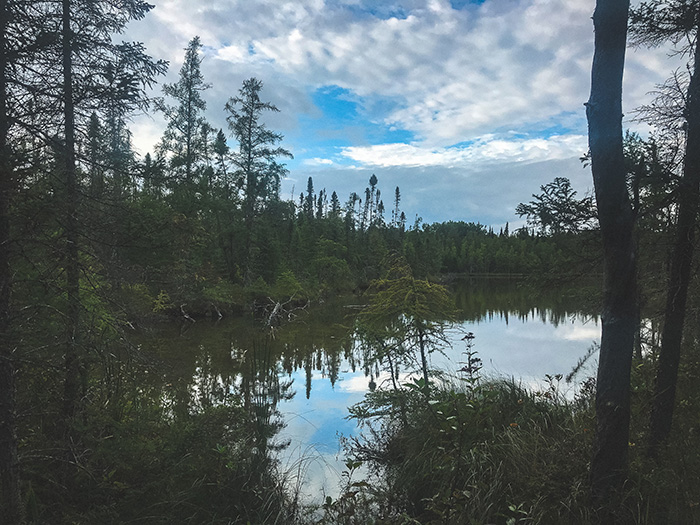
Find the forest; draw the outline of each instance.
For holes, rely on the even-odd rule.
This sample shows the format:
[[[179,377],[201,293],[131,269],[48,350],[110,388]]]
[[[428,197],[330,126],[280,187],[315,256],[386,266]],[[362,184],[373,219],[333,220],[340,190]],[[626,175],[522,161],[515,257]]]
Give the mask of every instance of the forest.
[[[158,85],[169,64],[151,56],[141,43],[114,41],[130,22],[144,19],[153,7],[142,0],[2,1],[0,8],[0,513],[4,523],[205,523],[394,524],[485,523],[700,523],[698,433],[697,261],[694,252],[700,189],[700,94],[696,68],[700,6],[696,0],[648,1],[629,10],[629,2],[598,0],[594,18],[596,41],[591,98],[587,104],[590,151],[582,153],[582,165],[592,168],[595,196],[577,196],[565,174],[533,191],[531,202],[513,203],[521,227],[483,225],[469,220],[427,224],[407,217],[400,187],[383,188],[380,170],[348,196],[315,186],[310,176],[305,189],[287,201],[280,196],[281,181],[288,175],[284,137],[266,124],[266,117],[280,110],[266,99],[263,79],[247,78],[222,109],[229,128],[216,130],[204,119],[208,84],[200,69],[202,41],[196,36],[188,43],[177,81]],[[445,330],[460,317],[450,284],[464,275],[520,280],[523,296],[564,283],[581,287],[578,301],[603,311],[598,376],[585,382],[573,400],[560,395],[553,380],[545,393],[531,391],[516,382],[483,377],[474,334],[464,335],[467,361],[459,380],[442,381],[427,356],[445,341]],[[297,316],[345,295],[361,306],[346,332],[329,344],[358,367],[389,371],[392,387],[371,391],[348,415],[368,432],[346,441],[345,483],[339,496],[315,503],[303,502],[278,467],[270,439],[281,425],[275,406],[288,395],[287,367],[313,365],[296,354],[272,356],[264,352]],[[137,342],[155,326],[209,322],[231,317],[245,319],[254,349],[238,379],[199,387],[205,401],[197,402]],[[626,46],[669,46],[689,64],[659,88],[655,102],[636,111],[652,131],[646,136],[622,129],[621,80]],[[167,124],[153,153],[136,155],[129,126],[134,114],[160,114]],[[402,385],[398,370],[415,362],[416,377]],[[358,477],[365,468],[373,482]]]

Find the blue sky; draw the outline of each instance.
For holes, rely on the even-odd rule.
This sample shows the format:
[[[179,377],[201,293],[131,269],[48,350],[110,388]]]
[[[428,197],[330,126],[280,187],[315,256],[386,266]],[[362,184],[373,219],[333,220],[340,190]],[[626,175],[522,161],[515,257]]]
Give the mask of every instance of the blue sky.
[[[383,194],[389,202],[397,184],[403,196],[402,208],[411,222],[418,215],[428,222],[451,220],[473,221],[488,225],[519,224],[514,209],[556,176],[568,176],[581,195],[592,188],[590,173],[577,160],[587,149],[584,103],[588,99],[593,42],[592,16],[595,0],[154,0],[156,7],[146,18],[132,25],[125,38],[144,42],[151,55],[171,61],[167,82],[176,80],[187,42],[197,34],[204,44],[202,73],[213,88],[203,93],[208,103],[207,118],[213,126],[225,128],[224,103],[236,93],[244,79],[254,76],[264,81],[263,97],[282,110],[265,119],[269,127],[285,135],[284,144],[296,157],[287,164],[291,172],[282,185],[282,198],[297,197],[311,175],[316,189],[336,190],[343,203],[352,191],[362,194],[372,173],[376,174]],[[624,112],[650,100],[648,94],[679,64],[671,62],[662,49],[629,51],[625,76]],[[142,154],[153,149],[165,126],[160,116],[133,121],[134,144]]]

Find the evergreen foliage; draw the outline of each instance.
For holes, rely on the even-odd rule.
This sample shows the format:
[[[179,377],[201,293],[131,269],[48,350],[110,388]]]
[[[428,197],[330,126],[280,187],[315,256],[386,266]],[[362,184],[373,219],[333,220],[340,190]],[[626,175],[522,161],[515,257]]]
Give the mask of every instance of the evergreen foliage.
[[[281,425],[276,405],[291,394],[283,375],[304,367],[308,397],[313,371],[322,365],[334,383],[343,360],[370,373],[387,366],[394,388],[374,391],[351,414],[370,429],[367,440],[352,442],[349,475],[368,462],[380,476],[379,489],[354,480],[342,496],[319,509],[326,523],[441,523],[596,522],[595,510],[587,507],[586,468],[591,441],[591,395],[565,402],[555,388],[535,393],[510,382],[486,382],[473,373],[477,362],[470,356],[470,374],[446,385],[430,367],[429,353],[443,348],[447,326],[461,315],[443,285],[461,276],[524,276],[535,282],[602,274],[600,235],[591,197],[578,198],[567,178],[558,177],[515,211],[529,223],[518,230],[464,221],[407,224],[404,195],[397,185],[385,208],[379,172],[345,197],[308,179],[304,192],[287,201],[280,197],[280,183],[288,172],[282,160],[293,156],[264,118],[280,109],[263,99],[263,81],[250,77],[223,108],[229,132],[212,128],[204,118],[207,88],[201,69],[204,47],[198,36],[189,41],[177,82],[163,85],[163,98],[155,101],[167,124],[156,150],[140,158],[132,148],[128,121],[133,112],[151,109],[147,93],[167,65],[148,56],[140,44],[113,42],[129,21],[143,18],[152,6],[140,0],[37,2],[2,2],[0,76],[0,411],[1,509],[9,523],[105,523],[128,522],[254,523],[309,522],[274,459],[274,435]],[[668,128],[644,139],[629,133],[624,140],[626,190],[637,229],[640,294],[652,320],[659,317],[669,240],[676,231],[680,195],[679,111],[671,96],[666,102]],[[631,451],[632,488],[620,519],[680,523],[696,520],[697,460],[679,475],[680,449],[697,449],[697,335],[686,325],[685,354],[678,367],[677,431],[655,464]],[[134,342],[150,323],[180,321],[182,340],[203,319],[223,316],[256,319],[240,329],[252,337],[245,349],[225,340],[227,373],[213,373],[212,356],[190,363],[193,379],[185,381]],[[346,293],[355,303],[363,291],[369,304],[344,327],[329,317],[323,352],[294,344],[295,330],[279,330],[298,310]],[[669,39],[690,53],[682,38],[698,2],[644,2],[632,13],[639,43],[656,45]],[[660,356],[654,341],[635,357],[632,440],[643,439],[649,429],[635,422],[648,406],[653,366]],[[505,314],[529,315],[530,288],[520,287],[517,296],[489,291]],[[485,313],[478,284],[471,280],[474,294],[456,298]],[[689,315],[697,315],[697,279],[690,281]],[[670,501],[656,484],[672,487],[675,500]],[[402,382],[399,369],[421,376]],[[641,509],[645,497],[651,498],[646,518]],[[283,350],[269,350],[275,337]]]

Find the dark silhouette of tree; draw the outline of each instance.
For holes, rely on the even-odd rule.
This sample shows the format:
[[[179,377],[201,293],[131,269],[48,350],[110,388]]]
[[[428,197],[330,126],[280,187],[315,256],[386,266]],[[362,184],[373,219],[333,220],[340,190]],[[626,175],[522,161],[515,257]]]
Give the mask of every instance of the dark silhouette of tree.
[[[400,206],[401,196],[399,186],[396,186],[395,190],[394,201],[394,206],[392,210],[392,216],[391,227],[397,227],[399,223],[400,219],[400,214],[401,214],[399,206]]]
[[[370,188],[366,195],[366,205],[368,208],[367,225],[370,226],[374,223],[374,217],[376,210],[376,198],[377,186],[378,180],[375,174],[372,174],[369,180]]]
[[[246,273],[245,278],[247,282],[252,278],[250,264],[251,250],[253,246],[254,228],[256,218],[260,213],[264,203],[278,198],[281,178],[287,174],[284,164],[277,162],[279,157],[293,157],[289,151],[277,145],[284,137],[276,132],[269,130],[261,120],[264,111],[279,112],[278,108],[270,102],[260,101],[260,93],[263,87],[263,82],[255,78],[251,78],[244,81],[238,96],[230,98],[224,108],[229,113],[227,120],[230,130],[239,143],[238,151],[233,154],[233,161],[237,169],[237,173],[243,182],[244,200],[244,219],[246,235],[246,245],[244,266]]]
[[[526,217],[528,224],[544,235],[550,234],[555,235],[568,232],[573,233],[594,227],[595,221],[595,211],[592,197],[576,198],[576,192],[572,189],[569,179],[562,177],[556,177],[554,181],[540,187],[542,194],[532,194],[534,200],[526,204],[521,203],[516,206],[516,214],[521,217]]]
[[[333,218],[337,218],[340,216],[341,208],[340,202],[336,191],[333,191],[331,195],[331,203],[330,216]]]
[[[658,362],[649,438],[650,453],[654,456],[671,432],[686,307],[695,243],[695,233],[700,202],[700,82],[697,59],[700,54],[700,42],[698,29],[700,25],[700,4],[695,0],[654,0],[643,3],[630,13],[632,41],[638,45],[656,46],[669,41],[674,45],[676,53],[688,56],[690,76],[686,92],[682,93],[684,82],[679,80],[677,73],[669,85],[676,87],[674,91],[681,94],[680,103],[673,105],[663,103],[664,98],[659,106],[663,108],[676,107],[681,110],[658,112],[646,115],[648,120],[684,131],[684,150],[682,176],[677,187],[678,208],[675,237],[672,252],[661,346]]]
[[[316,206],[316,219],[323,219],[327,202],[327,199],[325,189],[319,190]]]
[[[313,181],[312,177],[309,177],[307,183],[307,190],[305,195],[303,211],[304,215],[309,219],[314,219],[314,203],[315,199],[314,192]]]
[[[12,270],[10,262],[11,231],[10,226],[10,208],[13,195],[16,190],[16,177],[13,165],[13,154],[10,135],[14,116],[11,97],[14,66],[18,63],[19,49],[15,48],[20,28],[14,22],[23,6],[11,0],[1,0],[0,5],[0,513],[9,525],[17,525],[23,521],[23,509],[20,485],[20,469],[16,428],[15,367],[11,334],[11,315],[10,306],[12,282]]]
[[[215,162],[215,170],[217,178],[220,180],[223,186],[226,198],[231,200],[233,186],[232,181],[229,180],[228,165],[228,157],[230,148],[227,144],[226,137],[222,129],[219,129],[215,138],[212,146]]]
[[[604,295],[602,311],[602,331],[596,393],[596,407],[597,427],[591,467],[591,487],[594,498],[604,504],[623,483],[627,473],[630,414],[630,374],[636,327],[636,272],[634,242],[634,218],[627,189],[622,127],[622,81],[624,66],[629,2],[617,0],[598,0],[593,17],[595,36],[595,51],[593,60],[591,91],[586,110],[589,126],[589,143],[598,214],[603,242],[605,273]]]
[[[200,52],[202,46],[200,38],[196,36],[189,43],[185,51],[185,58],[179,74],[179,79],[176,83],[163,85],[163,95],[174,100],[175,105],[168,105],[162,100],[158,101],[157,108],[162,111],[167,121],[167,126],[158,148],[170,156],[170,166],[180,173],[178,183],[182,182],[186,183],[186,196],[192,197],[197,165],[202,159],[205,143],[203,139],[202,129],[208,126],[203,115],[207,105],[201,94],[211,86],[205,82],[201,70],[202,59]]]

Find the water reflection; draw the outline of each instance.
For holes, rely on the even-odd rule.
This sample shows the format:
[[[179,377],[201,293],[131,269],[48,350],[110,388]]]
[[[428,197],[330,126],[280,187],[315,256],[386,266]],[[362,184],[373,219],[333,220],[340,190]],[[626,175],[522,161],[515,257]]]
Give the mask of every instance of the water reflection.
[[[338,442],[338,434],[348,435],[355,432],[351,422],[344,419],[349,405],[359,402],[369,389],[380,386],[385,377],[354,338],[353,323],[363,298],[349,297],[327,302],[312,308],[271,334],[252,318],[224,319],[216,323],[203,321],[188,324],[186,331],[173,326],[142,334],[139,342],[144,353],[159,358],[162,365],[150,379],[164,406],[170,406],[173,416],[200,411],[212,406],[241,404],[251,416],[251,436],[253,448],[261,459],[277,451],[283,466],[297,465],[301,457],[314,458],[303,467],[305,491],[317,497],[325,492],[333,495],[336,475],[342,468]],[[579,288],[542,291],[518,281],[474,279],[455,283],[454,290],[461,332],[451,332],[453,348],[446,347],[444,354],[433,354],[431,366],[454,372],[461,366],[463,346],[460,341],[464,331],[475,332],[475,348],[485,364],[483,373],[513,376],[533,385],[547,374],[567,374],[599,336],[599,327],[587,293]]]
[[[474,322],[491,321],[497,318],[502,318],[507,326],[512,318],[524,321],[536,320],[557,326],[575,317],[596,321],[599,308],[598,294],[595,288],[597,284],[580,283],[575,286],[542,286],[523,280],[503,278],[467,278],[455,282],[452,287],[457,307],[463,322]]]

